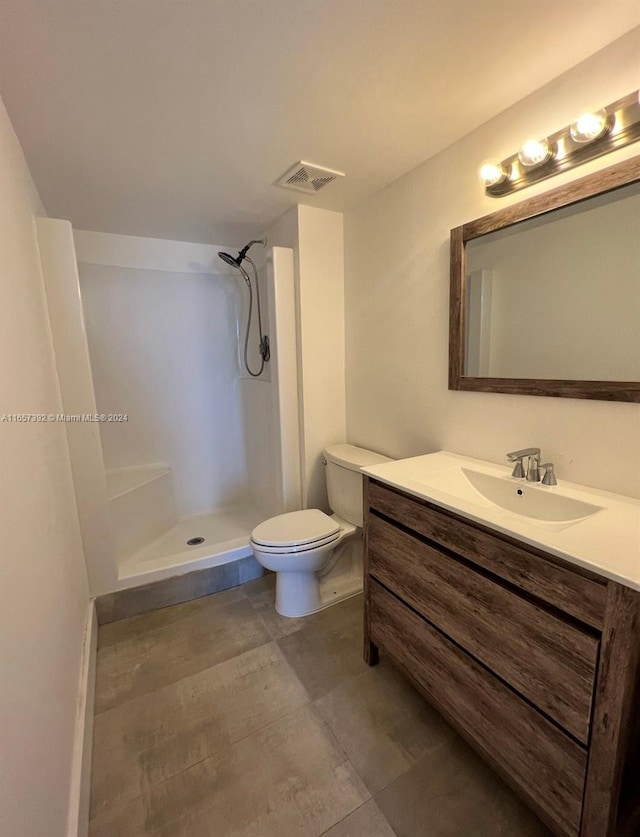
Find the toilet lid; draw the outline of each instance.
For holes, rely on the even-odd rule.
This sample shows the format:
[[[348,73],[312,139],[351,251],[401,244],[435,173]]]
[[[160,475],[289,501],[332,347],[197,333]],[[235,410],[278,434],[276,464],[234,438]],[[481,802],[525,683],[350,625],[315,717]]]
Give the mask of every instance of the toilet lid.
[[[287,513],[271,518],[258,525],[252,532],[251,537],[256,544],[267,546],[281,547],[306,545],[325,540],[339,532],[340,528],[338,523],[322,511],[315,509],[309,509]]]

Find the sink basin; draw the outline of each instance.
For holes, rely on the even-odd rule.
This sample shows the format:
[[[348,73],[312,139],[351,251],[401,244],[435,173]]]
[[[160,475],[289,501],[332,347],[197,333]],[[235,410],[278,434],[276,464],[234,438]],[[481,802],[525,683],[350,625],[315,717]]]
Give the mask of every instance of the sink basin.
[[[476,491],[489,501],[506,510],[537,520],[551,522],[574,522],[588,517],[599,511],[602,507],[560,494],[555,491],[532,485],[524,481],[515,481],[508,477],[498,477],[485,473],[462,467],[462,473]]]
[[[412,474],[413,479],[427,488],[459,500],[470,502],[489,511],[499,509],[520,515],[535,522],[567,526],[589,517],[603,507],[566,495],[556,488],[549,488],[519,480],[515,480],[507,474],[497,475],[478,470],[457,463],[454,467],[423,473]]]

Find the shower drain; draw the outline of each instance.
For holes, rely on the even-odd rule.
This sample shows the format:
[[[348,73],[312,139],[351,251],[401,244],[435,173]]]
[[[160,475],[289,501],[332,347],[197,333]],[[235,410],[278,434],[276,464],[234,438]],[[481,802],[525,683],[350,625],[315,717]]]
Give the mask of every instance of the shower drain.
[[[198,545],[204,543],[205,539],[204,537],[192,537],[194,538],[190,538],[187,542],[187,545],[192,546]]]

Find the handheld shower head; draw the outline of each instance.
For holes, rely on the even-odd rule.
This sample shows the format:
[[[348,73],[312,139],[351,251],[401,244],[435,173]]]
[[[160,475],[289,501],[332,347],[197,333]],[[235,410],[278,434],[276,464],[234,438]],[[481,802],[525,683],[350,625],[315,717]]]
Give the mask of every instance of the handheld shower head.
[[[235,257],[230,254],[223,251],[218,252],[218,256],[226,263],[233,267],[240,268],[242,263],[245,258],[248,251],[253,244],[260,244],[266,247],[267,241],[266,237],[261,239],[252,240],[240,250],[237,257]]]
[[[217,255],[227,264],[238,270],[244,279],[248,287],[251,287],[251,283],[250,278],[243,266],[242,267],[240,256],[235,257],[228,253],[220,250]]]
[[[222,261],[239,271],[246,283],[249,290],[248,299],[249,304],[244,344],[244,364],[247,371],[252,377],[259,377],[264,369],[265,363],[270,360],[270,347],[268,335],[264,334],[262,327],[260,296],[260,287],[256,265],[252,259],[246,255],[252,244],[261,244],[265,246],[267,242],[266,238],[257,240],[252,240],[240,250],[237,256],[219,250],[218,255]],[[248,348],[252,319],[254,289],[250,277],[242,263],[245,259],[252,268],[255,285],[255,293],[257,302],[258,329],[260,334],[259,351],[261,359],[259,371],[255,372],[251,369],[248,358]]]
[[[240,266],[237,258],[228,253],[223,251],[219,251],[218,256],[226,263],[233,267],[237,268]]]

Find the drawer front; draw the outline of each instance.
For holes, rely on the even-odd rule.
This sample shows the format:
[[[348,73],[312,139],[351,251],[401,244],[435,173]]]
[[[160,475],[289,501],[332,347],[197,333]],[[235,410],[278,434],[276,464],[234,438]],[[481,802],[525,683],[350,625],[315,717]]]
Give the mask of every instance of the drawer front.
[[[583,743],[587,744],[599,643],[597,639],[465,564],[443,553],[372,514],[368,524],[369,573],[394,592],[432,623]]]
[[[565,567],[512,543],[498,535],[487,532],[453,515],[436,509],[369,480],[368,487],[368,502],[370,507],[492,572],[593,627],[602,630],[606,600],[606,584]]]
[[[460,730],[469,740],[476,744],[537,809],[551,821],[560,834],[574,837],[579,831],[587,752],[457,647],[378,584],[371,580],[370,593],[372,641],[387,652],[412,678],[423,692]]]

